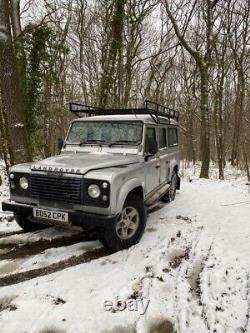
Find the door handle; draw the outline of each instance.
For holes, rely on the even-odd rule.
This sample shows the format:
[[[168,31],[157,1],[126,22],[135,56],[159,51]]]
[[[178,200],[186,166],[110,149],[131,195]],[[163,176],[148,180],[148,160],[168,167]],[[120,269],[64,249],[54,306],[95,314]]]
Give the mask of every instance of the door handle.
[[[160,164],[158,164],[154,167],[157,169],[160,168]]]

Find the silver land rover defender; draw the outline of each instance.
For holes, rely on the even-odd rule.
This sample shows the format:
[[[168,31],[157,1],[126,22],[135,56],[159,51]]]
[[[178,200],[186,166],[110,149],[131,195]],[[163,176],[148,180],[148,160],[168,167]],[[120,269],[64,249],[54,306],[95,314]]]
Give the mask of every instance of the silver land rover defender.
[[[10,199],[3,202],[1,207],[5,211],[13,211],[17,222],[23,229],[29,231],[41,228],[46,224],[64,227],[79,228],[91,232],[96,232],[101,242],[108,248],[115,251],[127,248],[137,243],[141,238],[145,228],[147,213],[159,200],[169,202],[175,199],[176,190],[180,188],[179,168],[178,123],[179,113],[164,106],[146,100],[145,108],[134,109],[106,109],[96,108],[77,103],[70,103],[70,111],[79,117],[71,123],[66,139],[59,144],[60,154],[38,162],[15,165],[11,168],[9,177],[10,187]]]

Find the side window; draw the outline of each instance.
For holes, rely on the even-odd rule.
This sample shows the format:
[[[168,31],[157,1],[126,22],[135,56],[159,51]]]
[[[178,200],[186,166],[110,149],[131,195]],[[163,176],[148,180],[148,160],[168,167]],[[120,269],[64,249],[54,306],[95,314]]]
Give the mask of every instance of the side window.
[[[149,153],[149,145],[150,139],[154,138],[155,140],[156,138],[156,133],[155,128],[151,127],[148,127],[146,130],[145,145],[145,153]]]
[[[177,128],[168,128],[168,144],[169,146],[173,146],[178,144],[178,135]]]
[[[166,139],[166,129],[164,128],[159,128],[159,148],[162,149],[160,148],[165,148],[167,146]]]

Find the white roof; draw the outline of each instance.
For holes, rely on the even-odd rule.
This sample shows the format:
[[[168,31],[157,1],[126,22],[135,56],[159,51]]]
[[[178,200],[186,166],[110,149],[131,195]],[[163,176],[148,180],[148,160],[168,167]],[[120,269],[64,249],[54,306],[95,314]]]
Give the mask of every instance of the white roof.
[[[119,114],[115,115],[104,115],[87,117],[83,117],[73,120],[77,122],[86,121],[141,121],[145,123],[155,124],[155,123],[151,117],[150,115],[124,115]],[[173,125],[177,125],[179,123],[175,122],[177,121],[171,120],[171,124]],[[165,119],[165,118],[160,117],[158,118],[163,120],[162,123],[164,123]]]

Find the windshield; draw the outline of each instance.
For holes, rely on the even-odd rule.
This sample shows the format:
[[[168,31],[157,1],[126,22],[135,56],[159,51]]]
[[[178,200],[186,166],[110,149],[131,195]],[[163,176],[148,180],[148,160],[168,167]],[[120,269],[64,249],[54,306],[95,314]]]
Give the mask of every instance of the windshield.
[[[68,135],[66,143],[69,144],[76,144],[80,145],[87,144],[95,144],[120,145],[140,145],[142,138],[142,130],[143,126],[142,122],[136,121],[112,121],[108,122],[90,121],[83,121],[81,122],[73,122]]]

